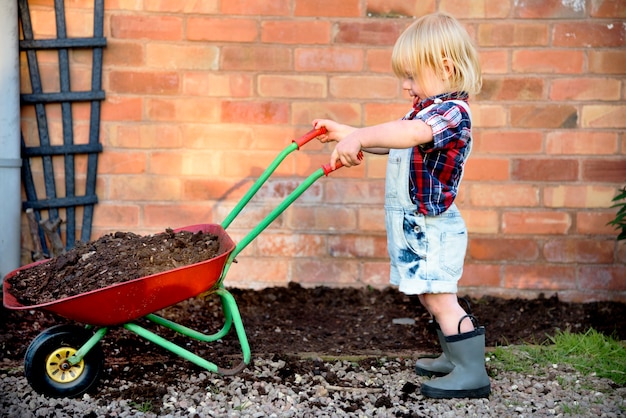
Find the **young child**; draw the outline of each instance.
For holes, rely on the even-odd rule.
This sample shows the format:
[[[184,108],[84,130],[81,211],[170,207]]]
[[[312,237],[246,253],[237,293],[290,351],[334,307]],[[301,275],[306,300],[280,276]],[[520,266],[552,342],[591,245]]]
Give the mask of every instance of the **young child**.
[[[463,173],[464,164],[471,150],[471,119],[467,95],[478,93],[482,83],[478,57],[468,35],[459,22],[449,15],[439,13],[421,17],[403,32],[395,44],[392,56],[393,71],[402,81],[402,87],[412,97],[413,107],[402,119],[363,128],[357,128],[322,119],[313,120],[315,128],[326,127],[327,133],[318,137],[321,142],[338,141],[330,159],[333,168],[338,160],[347,167],[360,164],[359,151],[389,155],[386,176],[385,206],[388,249],[391,261],[390,281],[406,294],[418,294],[421,302],[435,319],[443,354],[437,359],[419,359],[415,367],[419,375],[441,376],[425,382],[420,390],[423,395],[435,398],[487,397],[490,393],[490,383],[484,364],[485,327],[475,327],[475,319],[460,306],[457,297],[457,282],[461,277],[468,240],[466,226],[454,202]]]

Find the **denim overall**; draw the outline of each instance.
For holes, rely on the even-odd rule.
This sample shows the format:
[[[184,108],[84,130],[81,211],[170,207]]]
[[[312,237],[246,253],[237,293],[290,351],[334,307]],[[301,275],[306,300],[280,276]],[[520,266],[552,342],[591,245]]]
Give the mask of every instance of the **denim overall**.
[[[467,229],[461,214],[454,203],[442,214],[435,216],[428,216],[418,213],[416,204],[412,202],[409,192],[409,182],[412,148],[406,149],[390,149],[387,163],[385,197],[385,218],[387,233],[387,242],[390,259],[390,284],[399,286],[399,290],[406,294],[443,293],[457,293],[457,281],[461,278],[468,241]],[[471,141],[466,150],[465,159],[470,155]],[[468,106],[462,101],[454,100],[460,104],[469,112]],[[428,111],[430,106],[417,113],[420,115]]]

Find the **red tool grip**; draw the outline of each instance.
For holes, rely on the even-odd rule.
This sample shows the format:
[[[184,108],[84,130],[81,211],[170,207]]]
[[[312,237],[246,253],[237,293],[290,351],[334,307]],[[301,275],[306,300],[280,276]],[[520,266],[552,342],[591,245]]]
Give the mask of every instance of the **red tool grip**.
[[[298,150],[299,148],[318,136],[327,133],[327,128],[323,127],[318,129],[313,129],[305,134],[299,138],[292,140],[292,142],[295,142],[298,146]]]
[[[332,172],[344,166],[341,161],[337,159],[334,170],[330,165],[330,163],[323,165],[322,168],[324,172],[325,175],[327,176]],[[363,160],[363,152],[361,151],[357,155],[359,160]]]

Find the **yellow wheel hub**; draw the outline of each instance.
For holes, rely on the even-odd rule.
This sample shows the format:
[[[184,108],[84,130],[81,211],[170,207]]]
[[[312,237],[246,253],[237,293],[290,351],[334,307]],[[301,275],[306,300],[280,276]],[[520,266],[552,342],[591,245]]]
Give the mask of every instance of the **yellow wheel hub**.
[[[68,347],[64,347],[56,350],[50,354],[46,360],[46,370],[49,377],[56,382],[61,383],[68,383],[77,379],[84,372],[84,362],[82,359],[78,364],[73,365],[67,360],[74,355],[77,351],[76,349]]]

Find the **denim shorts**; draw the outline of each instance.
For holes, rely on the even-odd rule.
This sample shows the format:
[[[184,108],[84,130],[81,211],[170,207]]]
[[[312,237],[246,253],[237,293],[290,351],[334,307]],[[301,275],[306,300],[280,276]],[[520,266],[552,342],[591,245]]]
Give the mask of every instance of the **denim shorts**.
[[[398,285],[400,291],[407,294],[442,293],[456,293],[458,281],[461,277],[468,241],[467,227],[457,207],[453,204],[447,211],[437,216],[427,216],[401,208],[386,207],[386,222],[388,245],[388,249],[391,261],[390,281],[392,285]]]

